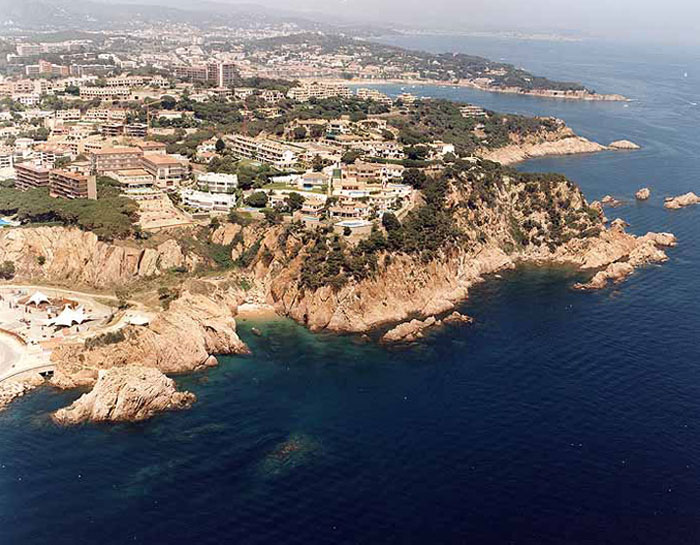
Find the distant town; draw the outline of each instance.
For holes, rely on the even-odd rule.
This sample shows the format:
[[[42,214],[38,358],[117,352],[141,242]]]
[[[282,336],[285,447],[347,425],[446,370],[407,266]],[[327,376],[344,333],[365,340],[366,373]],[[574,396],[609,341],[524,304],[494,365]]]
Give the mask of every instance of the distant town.
[[[0,181],[0,212],[26,222],[57,219],[41,212],[46,199],[106,201],[111,212],[123,210],[122,225],[104,225],[100,233],[105,239],[130,233],[132,228],[145,231],[187,226],[236,211],[255,217],[271,216],[273,221],[299,221],[308,226],[329,224],[346,233],[369,233],[373,221],[390,211],[402,218],[415,203],[416,184],[406,180],[445,157],[463,156],[498,140],[497,131],[489,131],[488,124],[501,123],[501,118],[473,105],[450,105],[470,133],[473,149],[465,149],[463,135],[442,140],[411,129],[418,105],[428,103],[407,92],[391,97],[369,86],[345,84],[351,78],[412,80],[443,76],[414,69],[421,57],[396,48],[370,46],[361,40],[304,33],[283,34],[290,29],[265,29],[237,45],[179,27],[159,27],[128,34],[95,33],[95,38],[45,42],[6,38],[4,72],[0,79]],[[98,203],[89,214],[100,215]],[[483,68],[500,77],[504,72]]]

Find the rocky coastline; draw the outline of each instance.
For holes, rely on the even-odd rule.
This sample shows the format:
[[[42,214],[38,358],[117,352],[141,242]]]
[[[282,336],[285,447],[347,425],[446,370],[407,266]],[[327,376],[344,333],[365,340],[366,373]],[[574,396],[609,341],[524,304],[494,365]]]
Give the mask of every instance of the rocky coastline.
[[[539,134],[534,137],[530,136],[522,139],[514,136],[511,137],[512,144],[494,150],[486,149],[479,150],[478,156],[505,165],[511,165],[531,159],[552,156],[575,155],[601,152],[606,151],[633,150],[639,149],[639,146],[629,141],[616,141],[607,146],[576,135],[569,127],[563,126],[559,131]]]
[[[440,319],[469,297],[470,289],[491,274],[523,264],[555,264],[572,266],[591,273],[591,280],[574,287],[582,289],[599,289],[629,277],[637,268],[667,260],[665,249],[676,245],[675,236],[665,233],[629,234],[619,219],[606,226],[600,204],[588,204],[578,188],[562,176],[520,173],[492,163],[466,163],[463,171],[454,171],[443,181],[444,201],[440,206],[451,215],[452,243],[441,243],[428,259],[407,251],[382,249],[372,256],[373,273],[335,284],[324,281],[312,288],[302,280],[315,247],[333,234],[311,233],[285,225],[224,223],[216,229],[204,229],[205,236],[230,252],[232,260],[246,255],[245,266],[215,275],[185,275],[167,308],[156,313],[147,325],[123,325],[119,337],[60,345],[50,355],[55,371],[50,383],[59,388],[87,387],[92,389],[69,407],[54,414],[55,421],[67,425],[88,420],[113,421],[146,418],[158,412],[189,407],[195,399],[186,392],[178,392],[168,375],[187,373],[217,364],[216,354],[246,354],[249,350],[237,333],[238,308],[244,303],[264,305],[314,331],[326,330],[341,333],[364,333],[384,327],[383,343],[411,343],[435,328],[448,323],[468,323],[471,319],[456,313]],[[191,263],[205,259],[173,241],[150,248],[103,242],[74,229],[44,228],[4,231],[2,255],[18,257],[18,278],[59,275],[58,279],[96,286],[122,285],[143,280],[142,269],[155,278],[167,271],[163,263]],[[149,249],[155,251],[148,267],[141,269]],[[41,272],[37,272],[37,255],[46,256]],[[23,256],[20,247],[28,243],[31,256]],[[66,264],[71,256],[77,256],[78,263]]]
[[[84,394],[69,406],[58,410],[51,416],[55,422],[62,425],[76,425],[87,421],[100,422],[139,421],[147,419],[160,412],[190,408],[197,398],[192,393],[177,391],[173,379],[167,377],[154,368],[132,365],[99,371],[98,378],[92,390],[88,393]]]

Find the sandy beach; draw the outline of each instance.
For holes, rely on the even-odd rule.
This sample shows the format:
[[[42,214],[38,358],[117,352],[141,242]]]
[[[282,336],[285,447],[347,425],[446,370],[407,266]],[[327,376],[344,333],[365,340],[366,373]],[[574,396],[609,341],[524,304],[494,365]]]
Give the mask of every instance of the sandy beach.
[[[235,318],[246,319],[274,319],[280,317],[273,307],[270,305],[255,303],[244,303],[238,306],[238,311]]]

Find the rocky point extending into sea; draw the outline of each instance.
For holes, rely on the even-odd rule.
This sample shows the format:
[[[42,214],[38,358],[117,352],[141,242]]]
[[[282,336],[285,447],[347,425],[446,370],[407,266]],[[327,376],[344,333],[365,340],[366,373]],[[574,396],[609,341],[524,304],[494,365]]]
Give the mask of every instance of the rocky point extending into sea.
[[[243,302],[261,303],[315,331],[361,333],[388,327],[383,342],[411,342],[448,323],[469,323],[471,318],[452,312],[486,276],[523,263],[572,265],[592,274],[590,281],[575,286],[582,289],[599,289],[628,277],[638,267],[667,260],[664,249],[676,245],[675,236],[665,233],[629,234],[619,219],[606,226],[600,203],[588,204],[577,187],[561,176],[525,174],[486,162],[467,164],[443,179],[438,200],[429,205],[443,222],[441,240],[425,239],[424,245],[436,245],[432,255],[402,247],[419,227],[419,216],[409,216],[387,240],[393,240],[394,249],[379,232],[372,235],[373,247],[363,246],[366,275],[324,276],[333,234],[308,233],[283,225],[225,223],[213,230],[188,231],[187,237],[200,237],[227,248],[233,259],[248,256],[243,268],[198,278],[194,271],[209,258],[196,252],[197,245],[178,243],[178,237],[149,248],[99,241],[92,235],[73,228],[54,227],[26,228],[0,232],[0,260],[15,260],[17,277],[38,282],[75,283],[103,290],[145,281],[155,282],[175,264],[193,272],[185,275],[167,309],[159,310],[148,324],[124,326],[118,339],[60,345],[50,356],[55,369],[51,385],[60,388],[89,387],[91,391],[55,414],[55,420],[65,425],[90,420],[125,420],[146,418],[160,411],[190,407],[194,396],[178,391],[168,375],[193,372],[217,364],[216,354],[248,354],[249,349],[237,334],[236,318]],[[346,242],[335,248],[335,259],[349,265],[358,246]],[[430,229],[419,236],[436,237]],[[46,256],[39,266],[37,256]]]

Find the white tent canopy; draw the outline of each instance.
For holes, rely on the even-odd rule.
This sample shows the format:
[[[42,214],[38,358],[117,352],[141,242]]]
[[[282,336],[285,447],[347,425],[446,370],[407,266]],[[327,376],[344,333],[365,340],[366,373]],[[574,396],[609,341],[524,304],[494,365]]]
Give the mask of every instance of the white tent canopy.
[[[30,298],[26,303],[26,305],[35,304],[33,305],[37,306],[44,303],[49,303],[48,297],[43,293],[37,290]]]
[[[149,324],[151,320],[147,316],[140,314],[134,314],[128,317],[128,324],[130,325],[145,326]]]
[[[81,324],[93,318],[85,314],[84,307],[81,306],[74,310],[71,306],[67,306],[57,317],[48,320],[47,324],[62,327],[69,327],[75,324]]]

